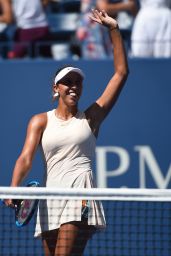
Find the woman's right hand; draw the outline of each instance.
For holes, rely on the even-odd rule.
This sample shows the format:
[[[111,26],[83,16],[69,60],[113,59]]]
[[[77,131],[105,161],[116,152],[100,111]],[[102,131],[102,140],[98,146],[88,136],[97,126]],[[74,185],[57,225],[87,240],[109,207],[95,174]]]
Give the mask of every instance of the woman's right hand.
[[[13,203],[13,200],[11,199],[4,199],[3,201],[6,206],[12,208],[16,207],[15,206]]]

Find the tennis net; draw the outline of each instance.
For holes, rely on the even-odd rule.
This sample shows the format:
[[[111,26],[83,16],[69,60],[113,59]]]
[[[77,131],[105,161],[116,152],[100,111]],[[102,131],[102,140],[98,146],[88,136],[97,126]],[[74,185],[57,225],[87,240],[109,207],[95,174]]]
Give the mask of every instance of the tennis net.
[[[95,233],[89,241],[84,252],[84,256],[171,256],[171,189],[69,189],[41,188],[43,187],[36,188],[20,187],[16,188],[4,187],[0,187],[0,199],[12,198],[13,199],[39,199],[39,203],[43,201],[53,200],[60,202],[66,201],[75,202],[88,200],[90,202],[96,201],[97,202],[101,201],[103,206],[106,220],[106,228]],[[2,205],[0,207],[0,256],[23,255],[44,255],[41,239],[35,238],[34,235],[35,230],[36,214],[33,217],[28,225],[19,228],[15,226],[14,215],[14,210]],[[55,217],[62,209],[52,209]],[[73,203],[70,205],[78,205]]]

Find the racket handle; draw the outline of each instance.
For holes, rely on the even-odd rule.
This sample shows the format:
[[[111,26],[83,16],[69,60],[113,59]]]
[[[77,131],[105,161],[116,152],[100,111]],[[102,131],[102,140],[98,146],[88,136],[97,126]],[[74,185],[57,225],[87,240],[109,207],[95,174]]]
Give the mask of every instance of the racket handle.
[[[5,205],[5,203],[3,199],[1,199],[0,202],[0,204]]]

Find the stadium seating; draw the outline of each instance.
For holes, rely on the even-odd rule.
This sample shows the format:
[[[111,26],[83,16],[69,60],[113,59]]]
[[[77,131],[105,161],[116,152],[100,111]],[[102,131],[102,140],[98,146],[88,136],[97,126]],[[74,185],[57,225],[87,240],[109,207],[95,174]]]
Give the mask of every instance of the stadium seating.
[[[75,13],[57,13],[55,14],[49,14],[48,17],[49,24],[50,28],[50,30],[53,40],[58,41],[65,41],[70,40],[72,35],[74,34],[77,27],[78,22],[79,18],[79,14]]]
[[[51,13],[79,13],[80,11],[81,0],[64,0],[60,1],[51,1],[49,5],[49,9]]]

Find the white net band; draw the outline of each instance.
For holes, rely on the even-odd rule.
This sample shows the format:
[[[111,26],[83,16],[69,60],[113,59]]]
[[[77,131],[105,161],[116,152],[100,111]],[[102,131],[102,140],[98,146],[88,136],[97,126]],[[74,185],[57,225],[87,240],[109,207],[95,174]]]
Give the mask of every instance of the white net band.
[[[32,187],[0,187],[0,198],[3,199],[11,198],[12,199],[74,199],[78,199],[101,200],[108,200],[131,201],[162,201],[171,202],[171,189],[134,189],[124,188],[114,189],[106,188],[98,189],[100,188],[86,189],[78,189],[74,188],[68,189],[51,188],[39,187],[38,188]]]

